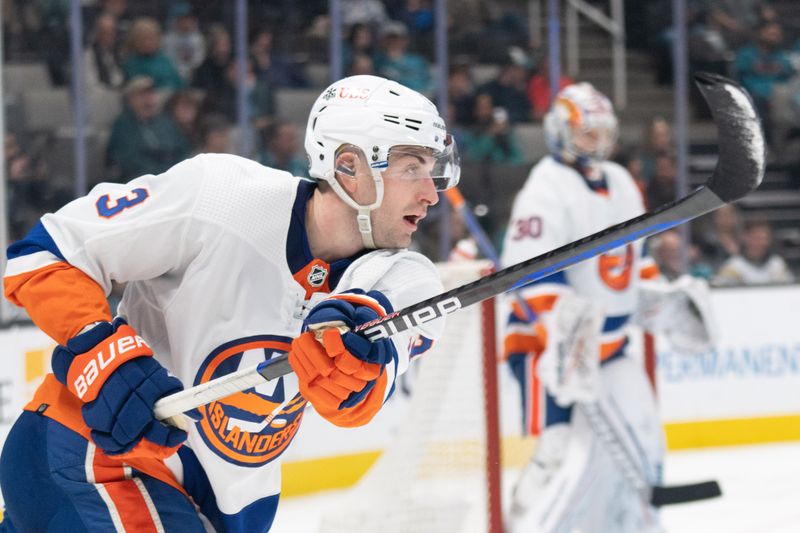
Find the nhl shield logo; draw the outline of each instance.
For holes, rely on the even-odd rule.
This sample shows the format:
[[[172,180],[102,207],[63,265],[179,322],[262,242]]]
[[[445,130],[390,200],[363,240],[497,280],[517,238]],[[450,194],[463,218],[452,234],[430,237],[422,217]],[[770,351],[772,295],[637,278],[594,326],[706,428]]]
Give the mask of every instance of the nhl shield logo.
[[[309,273],[307,277],[308,284],[312,287],[317,288],[323,285],[325,281],[328,274],[328,270],[320,265],[314,265]]]

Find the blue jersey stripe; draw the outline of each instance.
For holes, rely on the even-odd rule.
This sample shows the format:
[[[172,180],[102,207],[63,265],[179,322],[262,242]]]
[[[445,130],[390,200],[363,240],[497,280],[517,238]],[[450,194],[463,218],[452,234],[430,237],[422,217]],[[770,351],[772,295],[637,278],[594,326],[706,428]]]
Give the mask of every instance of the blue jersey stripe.
[[[12,244],[7,250],[7,258],[10,260],[19,257],[43,251],[48,251],[66,263],[66,260],[54,241],[43,225],[40,220],[23,239]]]
[[[611,316],[606,317],[603,327],[603,333],[608,332],[616,330],[621,328],[626,325],[626,324],[630,318],[631,314],[625,314],[627,315]]]

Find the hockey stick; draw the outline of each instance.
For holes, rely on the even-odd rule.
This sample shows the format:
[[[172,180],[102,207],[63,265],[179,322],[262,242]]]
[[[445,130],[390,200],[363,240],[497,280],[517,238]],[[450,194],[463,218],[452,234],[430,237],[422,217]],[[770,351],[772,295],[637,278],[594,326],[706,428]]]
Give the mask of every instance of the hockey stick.
[[[649,482],[645,473],[637,466],[638,462],[608,418],[608,415],[600,402],[581,402],[578,406],[586,417],[594,433],[605,446],[612,459],[617,465],[626,480],[642,497],[644,501],[656,506],[689,502],[721,496],[721,490],[717,482],[713,480],[677,486],[654,485]],[[444,192],[449,201],[459,213],[482,253],[493,262],[496,269],[501,267],[500,257],[474,215],[465,199],[456,186]],[[530,323],[534,320],[534,313],[518,289],[513,294]]]
[[[431,321],[488,298],[522,286],[577,263],[628,243],[669,229],[743,197],[759,185],[764,174],[764,141],[759,122],[751,101],[745,90],[733,81],[714,74],[698,74],[695,79],[711,110],[718,128],[719,142],[719,160],[712,175],[705,184],[681,199],[531,259],[524,261],[371,322],[359,326],[353,331],[373,341],[384,338]],[[292,372],[286,354],[161,399],[155,404],[155,415],[162,420]]]

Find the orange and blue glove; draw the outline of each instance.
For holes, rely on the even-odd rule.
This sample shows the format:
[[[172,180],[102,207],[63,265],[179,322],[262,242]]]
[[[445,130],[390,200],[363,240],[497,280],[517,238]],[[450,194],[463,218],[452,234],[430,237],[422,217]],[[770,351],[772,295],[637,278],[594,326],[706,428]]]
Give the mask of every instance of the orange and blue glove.
[[[393,342],[389,338],[372,342],[349,331],[341,331],[335,327],[322,328],[319,339],[314,331],[307,331],[294,340],[289,355],[289,361],[298,378],[301,393],[323,417],[336,425],[347,427],[358,426],[368,423],[383,405],[388,379],[385,367],[390,362],[397,362],[398,355]],[[393,311],[389,302],[379,291],[353,291],[334,295],[319,304],[310,311],[305,323],[312,330],[316,326],[338,322],[350,330],[361,324],[384,316]]]
[[[157,420],[153,412],[154,403],[162,397],[183,390],[181,382],[173,376],[154,358],[152,350],[123,319],[117,318],[112,322],[102,322],[55,348],[52,358],[52,366],[55,377],[83,402],[82,417],[91,431],[91,439],[109,455],[121,458],[142,457],[165,458],[174,453],[187,437],[186,432]]]

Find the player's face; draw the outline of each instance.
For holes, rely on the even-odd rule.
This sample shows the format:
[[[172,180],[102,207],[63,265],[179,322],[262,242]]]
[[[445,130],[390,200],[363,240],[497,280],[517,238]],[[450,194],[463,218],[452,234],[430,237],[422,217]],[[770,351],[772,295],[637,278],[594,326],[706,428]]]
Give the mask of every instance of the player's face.
[[[372,213],[373,234],[376,246],[383,248],[405,248],[411,244],[412,234],[417,230],[419,222],[427,215],[428,208],[438,202],[438,195],[431,175],[435,162],[427,149],[416,147],[398,148],[393,150],[389,157],[387,169],[382,173],[384,185],[384,196],[381,206]]]
[[[579,129],[574,132],[573,143],[579,153],[590,155],[605,153],[613,142],[613,133],[603,128],[594,128],[592,129]]]

